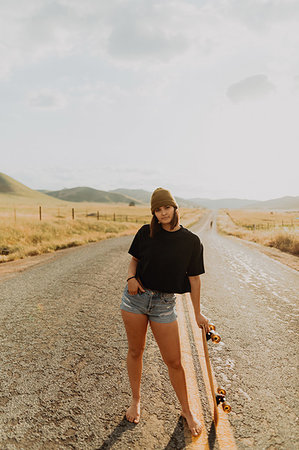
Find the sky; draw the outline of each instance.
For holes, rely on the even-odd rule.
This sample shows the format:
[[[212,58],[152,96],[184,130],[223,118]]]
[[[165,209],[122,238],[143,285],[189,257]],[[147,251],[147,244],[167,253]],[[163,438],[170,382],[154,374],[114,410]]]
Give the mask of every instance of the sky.
[[[175,195],[186,198],[204,197],[211,198],[235,197],[261,200],[299,194],[299,0],[25,0],[0,0],[0,171],[35,189],[54,190],[79,186],[87,186],[103,190],[126,188],[152,190],[159,186],[169,188]]]

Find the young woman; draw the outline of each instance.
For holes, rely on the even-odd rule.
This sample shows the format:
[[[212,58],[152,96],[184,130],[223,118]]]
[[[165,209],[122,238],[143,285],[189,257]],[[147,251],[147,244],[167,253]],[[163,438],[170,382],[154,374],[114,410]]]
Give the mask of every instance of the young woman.
[[[140,389],[142,369],[142,359],[145,346],[147,328],[149,323],[160,350],[162,357],[168,368],[169,376],[172,384],[182,408],[182,416],[186,419],[191,433],[195,436],[200,435],[202,427],[200,422],[194,415],[190,409],[186,385],[185,371],[182,366],[178,326],[175,305],[175,293],[181,293],[190,292],[196,320],[199,327],[204,327],[208,332],[208,320],[200,311],[200,274],[204,273],[203,248],[199,238],[194,234],[179,224],[178,207],[174,198],[168,190],[158,187],[153,193],[151,199],[151,210],[153,215],[151,224],[142,226],[136,234],[129,250],[132,257],[129,266],[127,284],[122,298],[121,311],[127,335],[128,343],[127,368],[132,392],[132,402],[126,413],[126,418],[131,422],[138,423],[140,416]]]

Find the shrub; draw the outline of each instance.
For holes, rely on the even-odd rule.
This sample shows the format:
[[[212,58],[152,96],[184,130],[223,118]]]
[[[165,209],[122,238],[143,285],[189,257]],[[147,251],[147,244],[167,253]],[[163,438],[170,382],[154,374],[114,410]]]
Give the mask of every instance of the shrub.
[[[296,235],[284,233],[278,233],[273,236],[273,237],[269,239],[268,244],[270,247],[274,247],[286,252],[299,256],[299,239]]]

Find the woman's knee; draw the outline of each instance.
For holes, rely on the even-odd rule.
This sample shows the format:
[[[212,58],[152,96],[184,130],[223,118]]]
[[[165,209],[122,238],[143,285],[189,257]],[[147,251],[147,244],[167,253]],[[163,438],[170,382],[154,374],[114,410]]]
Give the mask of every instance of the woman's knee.
[[[137,359],[142,358],[145,347],[143,346],[139,347],[129,348],[128,351],[128,356],[130,356],[132,358]]]
[[[168,368],[172,369],[177,370],[183,369],[182,362],[181,363],[181,358],[177,357],[178,358],[170,358],[164,359],[164,361]]]

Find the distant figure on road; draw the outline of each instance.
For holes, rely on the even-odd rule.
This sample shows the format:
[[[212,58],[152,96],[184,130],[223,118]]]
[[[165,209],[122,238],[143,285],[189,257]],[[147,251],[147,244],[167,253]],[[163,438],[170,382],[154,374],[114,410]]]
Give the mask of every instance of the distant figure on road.
[[[213,219],[210,223],[210,228],[212,228],[213,224]]]
[[[187,391],[185,374],[181,361],[181,353],[177,317],[175,307],[175,293],[181,293],[190,292],[196,320],[198,325],[208,331],[208,320],[200,311],[200,275],[204,272],[203,247],[199,237],[179,224],[178,205],[169,191],[158,187],[153,193],[151,199],[151,206],[152,218],[151,223],[141,227],[135,236],[129,250],[132,257],[129,265],[127,284],[122,297],[121,311],[127,335],[128,343],[127,368],[132,392],[132,402],[126,413],[127,420],[138,424],[140,417],[140,389],[142,369],[142,358],[145,345],[147,329],[149,322],[163,359],[167,365],[170,379],[182,407],[182,415],[186,420],[192,435],[197,436],[201,433],[202,425],[190,409]]]

